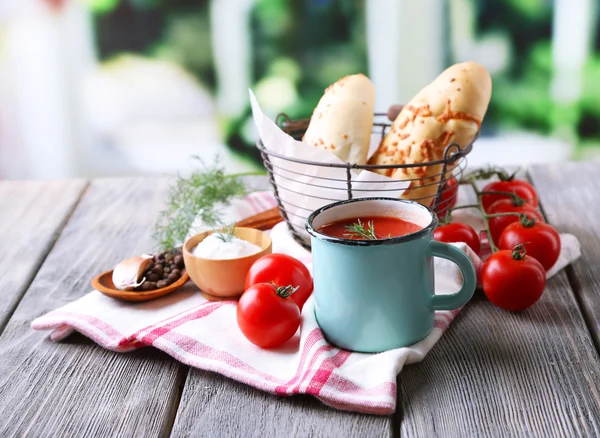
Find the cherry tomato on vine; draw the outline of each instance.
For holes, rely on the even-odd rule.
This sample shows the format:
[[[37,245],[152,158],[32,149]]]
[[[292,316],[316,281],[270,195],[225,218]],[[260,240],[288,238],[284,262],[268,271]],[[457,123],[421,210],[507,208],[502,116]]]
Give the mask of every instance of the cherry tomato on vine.
[[[495,202],[489,207],[488,214],[515,213],[514,215],[510,215],[494,217],[488,219],[489,229],[494,243],[498,244],[501,234],[508,225],[519,220],[520,218],[519,214],[521,213],[536,219],[537,220],[543,222],[543,217],[537,208],[528,203],[520,204],[509,199],[502,199]]]
[[[496,306],[509,311],[520,311],[528,308],[537,302],[543,293],[546,283],[546,273],[540,262],[526,254],[525,245],[517,245],[511,250],[501,250],[491,255],[484,264],[481,275],[483,290],[488,299]]]
[[[300,311],[296,303],[291,299],[290,292],[293,296],[293,290],[292,286],[277,287],[269,283],[258,283],[247,289],[240,298],[237,307],[237,320],[240,330],[249,341],[262,348],[271,348],[280,346],[288,340],[296,333],[301,321]]]
[[[457,197],[459,185],[455,177],[451,177],[445,182],[440,196],[439,201],[435,210],[438,216],[438,217],[442,218],[446,215],[447,211],[454,207],[457,201]]]
[[[561,242],[559,234],[554,227],[548,224],[527,218],[523,218],[522,220],[512,223],[505,228],[500,237],[498,243],[499,249],[511,249],[518,243],[526,244],[527,255],[534,258],[540,262],[547,272],[556,262],[560,254],[561,246]]]
[[[297,291],[290,298],[296,302],[301,311],[304,304],[312,292],[314,287],[312,277],[309,271],[303,263],[296,259],[288,255],[280,253],[272,253],[264,256],[255,261],[248,272],[245,283],[246,290],[251,286],[258,283],[272,282],[277,286],[289,286],[298,287]]]
[[[452,223],[440,226],[434,230],[433,236],[436,241],[449,243],[456,242],[464,242],[478,255],[480,251],[480,241],[478,233],[469,225],[462,223]]]
[[[481,191],[495,191],[510,192],[514,193],[530,204],[534,207],[537,207],[539,202],[537,193],[534,187],[526,181],[512,177],[512,179],[496,181],[489,183]],[[511,199],[510,195],[502,194],[486,194],[482,196],[481,201],[484,210],[489,213],[489,207],[498,200],[507,199]]]

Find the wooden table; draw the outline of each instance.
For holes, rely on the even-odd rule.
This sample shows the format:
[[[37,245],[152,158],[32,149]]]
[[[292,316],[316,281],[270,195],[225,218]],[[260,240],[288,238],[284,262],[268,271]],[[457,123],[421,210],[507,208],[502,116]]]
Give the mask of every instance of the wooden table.
[[[151,230],[169,181],[157,179],[106,179],[51,182],[0,182],[0,437],[108,436],[139,437],[169,436],[279,436],[375,437],[380,436],[600,436],[600,272],[596,264],[600,257],[600,164],[571,163],[531,168],[529,174],[539,191],[547,219],[561,231],[575,234],[582,243],[583,258],[549,281],[542,299],[531,309],[519,315],[502,311],[476,295],[423,362],[405,367],[398,379],[398,407],[395,416],[370,416],[336,411],[307,396],[284,398],[267,394],[215,374],[192,369],[151,348],[123,354],[106,351],[79,335],[58,344],[48,340],[48,333],[32,331],[30,321],[89,292],[89,279],[122,259],[151,249]]]

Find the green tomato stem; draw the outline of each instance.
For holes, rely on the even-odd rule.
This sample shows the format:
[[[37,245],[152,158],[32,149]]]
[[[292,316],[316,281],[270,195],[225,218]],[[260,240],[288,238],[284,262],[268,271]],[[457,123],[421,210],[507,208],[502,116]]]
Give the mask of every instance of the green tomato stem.
[[[451,223],[452,221],[452,212],[456,210],[471,208],[478,208],[478,204],[470,204],[468,205],[455,206],[447,210],[443,218],[439,218],[440,220],[440,224],[442,225],[446,225]]]
[[[506,213],[501,213],[487,214],[486,212],[485,216],[487,216],[487,218],[501,217],[506,216],[519,216],[520,220],[521,219],[528,216],[527,214],[516,212],[504,212]]]
[[[476,180],[484,180],[489,179],[495,176],[502,181],[512,181],[520,170],[521,169],[517,169],[514,173],[509,175],[504,169],[492,167],[491,166],[485,169],[480,169],[473,171],[469,173],[461,180],[460,184],[469,184],[469,181]]]
[[[482,195],[501,195],[508,196],[512,199],[511,200],[515,206],[520,206],[525,204],[527,200],[524,199],[520,197],[520,196],[513,192],[503,191],[480,191],[481,196]]]
[[[277,295],[283,298],[287,298],[297,291],[299,287],[300,286],[294,287],[292,285],[277,287],[272,283],[275,288],[276,292]]]
[[[502,169],[489,167],[491,168],[477,170],[469,173],[460,180],[458,184],[470,185],[476,194],[478,203],[476,205],[460,206],[463,208],[477,208],[481,214],[484,224],[484,230],[488,238],[490,247],[493,253],[499,250],[492,237],[489,225],[489,219],[494,217],[507,216],[513,216],[518,215],[522,222],[526,218],[531,219],[528,214],[518,213],[504,213],[488,214],[484,209],[481,201],[484,195],[502,195],[510,197],[514,205],[518,206],[522,205],[527,201],[516,194],[516,193],[504,191],[482,191],[477,187],[476,180],[482,180],[489,179],[494,176],[498,177],[502,181],[510,181],[514,179],[519,170],[510,175]],[[524,248],[518,248],[519,254],[522,250],[524,258],[525,252]],[[515,253],[513,249],[513,258]]]
[[[526,255],[526,251],[525,244],[526,246],[529,242],[525,243],[518,243],[513,247],[512,252],[512,256],[514,260],[523,260]]]
[[[489,244],[492,251],[494,253],[498,251],[498,248],[493,240],[490,229],[487,214],[485,211],[481,202],[481,199],[483,195],[477,186],[474,178],[471,178],[469,182],[475,193],[477,197],[478,201],[477,207],[483,219],[484,223],[484,229],[488,238]]]
[[[527,215],[524,214],[520,219],[520,221],[523,227],[527,228],[531,228],[536,224],[536,220],[535,217],[534,217]]]
[[[466,204],[468,205],[463,205],[454,207],[449,210],[449,211],[453,211],[461,209],[474,208],[479,208],[479,204]]]

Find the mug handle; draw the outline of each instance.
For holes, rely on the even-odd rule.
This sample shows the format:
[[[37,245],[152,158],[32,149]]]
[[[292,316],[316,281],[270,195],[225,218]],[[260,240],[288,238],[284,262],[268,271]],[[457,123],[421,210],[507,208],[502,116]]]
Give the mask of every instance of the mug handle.
[[[463,278],[463,284],[461,288],[457,293],[446,295],[434,295],[432,301],[434,310],[451,310],[456,309],[464,305],[470,300],[474,293],[477,281],[475,269],[469,257],[461,250],[454,246],[437,241],[431,240],[429,251],[432,256],[439,257],[449,260],[457,264],[461,271]]]

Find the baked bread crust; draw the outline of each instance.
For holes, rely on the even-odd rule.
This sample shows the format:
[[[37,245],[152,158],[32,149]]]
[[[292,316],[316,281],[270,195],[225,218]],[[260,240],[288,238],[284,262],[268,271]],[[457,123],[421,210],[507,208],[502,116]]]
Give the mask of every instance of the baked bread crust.
[[[355,164],[366,164],[369,149],[374,115],[375,90],[370,80],[363,73],[344,77],[328,87],[321,98],[313,113],[308,127],[302,139],[305,142],[333,153],[346,163]]]
[[[409,101],[395,119],[388,134],[384,137],[378,149],[369,161],[369,164],[382,165],[415,164],[434,161],[443,159],[445,148],[452,143],[457,143],[462,149],[471,143],[477,135],[488,107],[491,96],[492,84],[490,75],[484,67],[474,62],[466,62],[453,65],[447,69]],[[399,180],[412,181],[410,185],[401,198],[416,200],[426,206],[430,206],[435,197],[442,170],[442,165],[434,165],[395,169],[382,169],[377,172]],[[447,166],[447,170],[451,171],[452,166]]]

